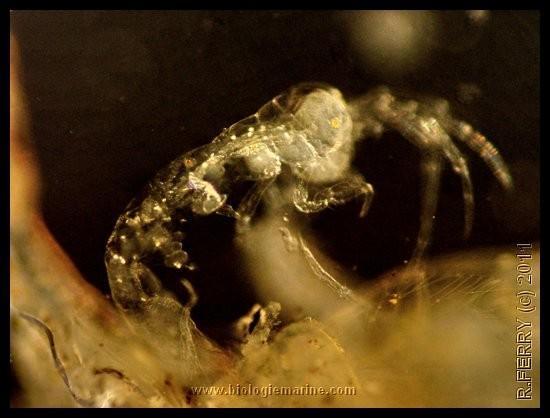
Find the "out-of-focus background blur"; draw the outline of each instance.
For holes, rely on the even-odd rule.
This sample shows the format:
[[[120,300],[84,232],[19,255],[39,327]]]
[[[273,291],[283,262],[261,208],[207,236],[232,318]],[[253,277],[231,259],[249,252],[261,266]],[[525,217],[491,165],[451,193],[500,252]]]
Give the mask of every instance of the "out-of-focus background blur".
[[[456,113],[490,137],[509,164],[517,186],[512,196],[506,196],[477,157],[468,152],[476,198],[475,223],[471,240],[462,242],[462,198],[459,180],[445,169],[431,255],[462,249],[538,241],[539,233],[539,12],[518,11],[392,12],[197,11],[167,12],[49,12],[13,11],[11,17],[12,31],[20,45],[23,83],[28,99],[31,137],[39,161],[42,183],[42,207],[47,225],[84,276],[107,295],[108,289],[103,257],[106,240],[125,205],[161,167],[185,151],[210,141],[221,129],[255,111],[263,103],[295,83],[311,80],[329,82],[351,97],[381,84],[412,95],[433,95],[448,99]],[[397,135],[388,133],[379,141],[363,142],[358,149],[355,164],[378,192],[367,219],[358,220],[356,204],[312,216],[312,224],[323,250],[347,269],[354,269],[367,280],[409,259],[417,234],[420,184],[418,151]],[[229,220],[213,217],[190,226],[190,253],[200,268],[192,282],[201,300],[193,314],[201,329],[215,328],[245,313],[256,300],[232,241],[233,225]]]

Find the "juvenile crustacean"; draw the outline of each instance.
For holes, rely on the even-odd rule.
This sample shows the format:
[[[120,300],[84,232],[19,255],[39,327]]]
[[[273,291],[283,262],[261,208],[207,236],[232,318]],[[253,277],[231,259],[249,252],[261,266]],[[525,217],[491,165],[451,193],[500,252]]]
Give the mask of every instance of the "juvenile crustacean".
[[[244,229],[250,221],[265,191],[272,187],[279,187],[275,181],[284,172],[285,186],[293,188],[292,204],[298,211],[308,213],[315,212],[359,198],[363,201],[360,216],[365,216],[373,198],[373,187],[351,165],[355,142],[363,138],[380,136],[385,130],[395,130],[421,150],[421,165],[424,187],[420,227],[414,257],[419,260],[428,246],[437,201],[442,160],[446,159],[462,182],[465,211],[465,235],[471,231],[473,212],[473,192],[466,160],[451,138],[463,142],[483,159],[504,188],[511,188],[512,181],[506,166],[495,147],[470,125],[451,116],[446,101],[423,102],[398,100],[387,88],[379,88],[347,103],[338,89],[321,83],[304,83],[293,87],[270,101],[252,115],[226,129],[209,144],[188,152],[175,160],[149,184],[143,198],[132,202],[118,221],[107,245],[106,263],[113,299],[120,308],[137,316],[145,315],[152,303],[169,310],[172,302],[156,275],[147,264],[147,257],[159,254],[167,267],[175,269],[194,268],[182,244],[183,235],[179,230],[185,210],[198,215],[222,214],[236,218],[238,231]],[[254,185],[235,208],[228,202],[234,185],[240,181],[252,181]],[[191,284],[182,282],[192,294]],[[348,292],[341,286],[343,296]]]

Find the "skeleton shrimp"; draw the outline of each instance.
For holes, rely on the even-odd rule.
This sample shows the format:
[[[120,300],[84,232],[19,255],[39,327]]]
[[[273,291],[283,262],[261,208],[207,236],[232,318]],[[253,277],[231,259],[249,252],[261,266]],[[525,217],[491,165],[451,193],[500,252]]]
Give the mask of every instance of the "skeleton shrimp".
[[[182,233],[177,230],[184,210],[200,215],[219,214],[236,218],[237,231],[247,227],[265,193],[286,169],[287,183],[292,188],[291,203],[299,212],[314,213],[361,198],[360,218],[365,216],[373,199],[374,189],[351,165],[355,143],[360,139],[380,136],[385,130],[395,130],[420,150],[423,187],[420,226],[413,259],[420,259],[428,247],[438,195],[442,163],[446,159],[461,180],[464,204],[464,230],[466,237],[472,229],[474,196],[466,159],[451,138],[462,142],[481,157],[504,188],[511,189],[512,181],[506,165],[495,147],[469,124],[451,116],[447,102],[443,100],[428,102],[397,99],[387,87],[379,88],[347,103],[338,89],[322,83],[302,83],[273,98],[252,115],[224,130],[210,143],[182,155],[160,172],[146,188],[144,197],[133,201],[119,219],[108,242],[105,260],[113,298],[120,309],[142,319],[153,304],[169,310],[174,303],[154,272],[147,266],[146,259],[152,254],[160,255],[167,267],[177,270],[194,267],[182,245]],[[350,291],[334,281],[317,262],[305,246],[304,252],[315,271],[343,295],[349,295]],[[250,181],[254,184],[235,208],[227,201],[234,185],[240,181]],[[196,300],[191,285],[183,280],[184,285]]]

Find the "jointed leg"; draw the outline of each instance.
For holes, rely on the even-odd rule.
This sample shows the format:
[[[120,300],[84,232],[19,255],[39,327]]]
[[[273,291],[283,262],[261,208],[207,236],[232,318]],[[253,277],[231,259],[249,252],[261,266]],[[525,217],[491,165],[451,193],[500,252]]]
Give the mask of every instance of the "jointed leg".
[[[465,159],[461,153],[451,141],[450,144],[444,148],[444,154],[451,163],[454,172],[460,176],[462,185],[464,205],[464,239],[468,238],[472,230],[474,213],[474,195],[468,166]]]
[[[299,178],[294,194],[293,203],[298,210],[307,213],[318,212],[330,206],[339,205],[343,204],[355,198],[363,196],[364,200],[360,213],[360,217],[366,216],[374,195],[373,186],[363,180],[362,176],[357,175],[352,175],[347,178],[333,185],[322,189],[310,197],[307,186],[303,180]],[[324,283],[337,292],[340,297],[349,299],[359,301],[349,288],[341,284],[327,271],[322,267],[308,247],[304,239],[299,235],[299,241],[300,249],[307,263],[316,276]]]
[[[105,261],[108,273],[113,300],[122,311],[141,312],[147,301],[151,296],[159,292],[160,288],[159,282],[152,271],[139,261],[131,261],[127,262],[118,255],[115,253]]]
[[[237,232],[240,233],[244,232],[248,227],[250,222],[265,191],[275,181],[276,177],[275,177],[257,181],[243,199],[236,211],[237,223]]]
[[[356,297],[352,290],[338,282],[327,270],[326,271],[312,253],[302,236],[300,235],[298,239],[301,251],[310,268],[319,279],[337,293],[339,297],[356,301],[360,303],[360,299]]]
[[[473,192],[469,171],[465,158],[455,145],[448,134],[435,117],[418,114],[418,102],[398,102],[386,89],[380,93],[378,101],[374,100],[372,106],[377,117],[382,124],[394,129],[419,148],[424,154],[435,153],[445,157],[451,164],[454,172],[460,176],[463,190],[464,208],[464,237],[469,236],[473,222],[473,209],[474,205]]]
[[[182,284],[188,291],[190,295],[190,301],[184,306],[171,295],[163,290],[160,281],[152,271],[140,261],[131,261],[129,266],[122,265],[115,259],[107,262],[113,298],[117,306],[123,311],[126,318],[136,333],[140,334],[146,339],[154,339],[162,341],[163,356],[169,361],[175,361],[178,365],[184,360],[191,373],[198,372],[200,368],[199,359],[195,349],[192,331],[189,327],[192,323],[190,317],[190,310],[196,302],[196,296],[190,284],[184,280]]]
[[[352,175],[344,180],[323,189],[315,193],[313,197],[310,197],[307,186],[303,180],[299,180],[294,193],[293,202],[296,208],[305,213],[319,212],[330,206],[341,205],[351,200],[362,196],[364,200],[359,216],[362,217],[366,216],[374,195],[374,191],[372,185],[368,183],[359,175]]]
[[[429,154],[422,159],[421,167],[424,180],[423,189],[422,205],[420,219],[420,228],[415,249],[413,255],[413,262],[420,260],[429,244],[432,232],[433,222],[437,206],[437,198],[439,191],[441,171],[441,157],[436,154],[433,155]]]
[[[452,117],[449,112],[449,107],[446,101],[440,100],[433,107],[439,122],[445,130],[465,144],[473,151],[481,157],[504,188],[508,189],[513,186],[512,179],[506,164],[503,160],[499,152],[493,144],[482,134],[474,129],[470,124]]]

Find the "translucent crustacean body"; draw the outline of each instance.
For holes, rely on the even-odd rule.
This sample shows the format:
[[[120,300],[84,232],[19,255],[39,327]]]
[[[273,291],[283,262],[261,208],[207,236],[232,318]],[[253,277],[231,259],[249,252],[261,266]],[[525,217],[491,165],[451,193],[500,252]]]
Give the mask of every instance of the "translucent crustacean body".
[[[275,186],[275,180],[285,171],[287,185],[293,189],[290,202],[298,211],[308,213],[315,212],[359,198],[363,201],[360,216],[365,216],[373,197],[374,189],[351,165],[355,144],[359,139],[379,136],[387,129],[395,130],[421,150],[424,187],[420,227],[414,257],[419,260],[428,246],[437,201],[442,160],[446,159],[462,182],[465,211],[465,235],[470,233],[473,214],[473,192],[466,160],[450,137],[460,140],[480,156],[505,188],[512,187],[511,177],[497,150],[487,139],[468,124],[452,117],[445,101],[422,102],[398,100],[387,88],[379,88],[349,102],[345,101],[339,90],[326,84],[303,83],[293,87],[270,101],[252,115],[226,129],[209,144],[182,155],[161,171],[147,187],[144,197],[132,202],[118,221],[107,245],[106,264],[114,301],[123,310],[145,320],[152,304],[163,309],[171,309],[173,301],[147,263],[146,258],[155,254],[160,255],[167,267],[175,269],[194,268],[183,248],[181,228],[182,213],[186,210],[198,215],[220,214],[236,218],[238,231],[248,225],[265,191]],[[227,201],[237,181],[252,181],[254,185],[235,208]],[[194,296],[190,283],[182,281],[190,293]]]

